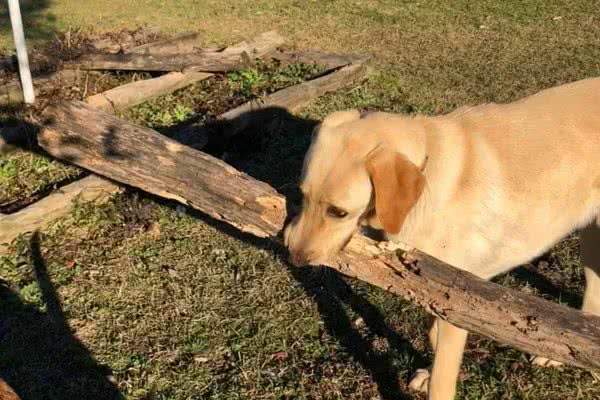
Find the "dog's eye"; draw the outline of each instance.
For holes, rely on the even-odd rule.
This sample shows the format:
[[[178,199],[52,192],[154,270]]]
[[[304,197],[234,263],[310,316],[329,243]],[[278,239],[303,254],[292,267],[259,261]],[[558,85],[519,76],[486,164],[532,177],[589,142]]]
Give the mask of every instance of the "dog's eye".
[[[331,217],[338,218],[343,218],[347,216],[348,214],[348,212],[333,206],[329,206],[327,210],[327,214]]]

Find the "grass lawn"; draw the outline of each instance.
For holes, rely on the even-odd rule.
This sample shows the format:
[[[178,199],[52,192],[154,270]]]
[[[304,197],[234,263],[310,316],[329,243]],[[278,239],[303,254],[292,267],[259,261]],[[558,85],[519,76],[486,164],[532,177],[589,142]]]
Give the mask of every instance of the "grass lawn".
[[[39,236],[21,236],[0,260],[0,374],[26,399],[225,399],[420,399],[405,387],[411,373],[432,361],[426,340],[429,317],[424,311],[396,297],[325,270],[289,267],[279,249],[240,235],[200,215],[140,193],[128,192],[101,206],[82,204]],[[297,116],[315,120],[334,110],[351,107],[411,113],[441,113],[466,104],[509,101],[553,85],[600,74],[600,3],[596,1],[379,1],[307,1],[137,0],[127,1],[22,0],[29,43],[41,44],[71,26],[100,31],[134,28],[142,24],[158,25],[166,32],[198,30],[209,44],[228,44],[267,30],[277,29],[299,47],[370,53],[375,71],[367,80],[317,100]],[[460,399],[600,399],[600,385],[590,372],[572,368],[545,369],[529,366],[527,355],[471,334],[458,390]],[[501,283],[574,306],[581,302],[583,275],[579,265],[576,236],[571,236],[534,263],[498,279]],[[310,134],[300,123],[230,161],[285,193],[291,194]],[[19,153],[0,158],[0,202],[7,202],[24,191],[28,195],[79,172],[42,157]],[[122,116],[166,132],[180,121],[214,112],[208,86],[199,84],[181,93],[138,106]],[[0,54],[11,52],[10,30],[5,8],[0,8]],[[225,90],[252,91],[238,77],[230,76],[231,85],[216,81]],[[259,86],[269,74],[258,75],[250,86]]]

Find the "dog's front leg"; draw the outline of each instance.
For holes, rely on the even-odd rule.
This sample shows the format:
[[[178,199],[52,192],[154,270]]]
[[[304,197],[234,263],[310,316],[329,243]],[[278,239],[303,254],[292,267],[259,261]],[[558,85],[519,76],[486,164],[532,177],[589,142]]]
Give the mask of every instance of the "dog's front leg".
[[[419,390],[427,390],[429,400],[453,400],[455,396],[457,381],[462,361],[463,354],[468,332],[438,318],[435,321],[430,333],[430,339],[435,355],[431,373],[427,370],[419,370],[409,385],[412,389]]]
[[[458,379],[468,332],[445,321],[438,319],[437,324],[438,335],[437,340],[433,367],[429,384],[428,395],[429,400],[453,400],[455,396],[457,379]]]

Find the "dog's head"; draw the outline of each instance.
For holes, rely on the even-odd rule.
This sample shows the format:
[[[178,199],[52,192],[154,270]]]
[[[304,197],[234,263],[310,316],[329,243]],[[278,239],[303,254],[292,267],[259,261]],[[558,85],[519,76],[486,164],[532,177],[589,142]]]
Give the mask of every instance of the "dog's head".
[[[367,224],[384,230],[390,234],[398,234],[407,215],[419,198],[424,188],[425,180],[421,170],[404,155],[383,144],[376,119],[362,118],[358,110],[336,112],[328,116],[314,132],[311,145],[305,158],[300,185],[304,198],[301,212],[285,229],[285,242],[290,252],[290,261],[296,265],[314,265],[325,264],[347,244],[359,226]]]

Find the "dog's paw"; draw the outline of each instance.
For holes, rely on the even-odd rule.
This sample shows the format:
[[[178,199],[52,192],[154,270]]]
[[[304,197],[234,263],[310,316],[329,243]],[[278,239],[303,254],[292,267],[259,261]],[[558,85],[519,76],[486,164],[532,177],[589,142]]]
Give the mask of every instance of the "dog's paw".
[[[564,364],[561,362],[555,361],[544,357],[538,356],[532,356],[530,359],[531,364],[537,366],[549,368],[554,368],[562,366]]]
[[[427,369],[418,369],[411,378],[410,382],[408,386],[410,390],[417,392],[426,393],[428,392],[428,386],[430,378],[430,371]]]

